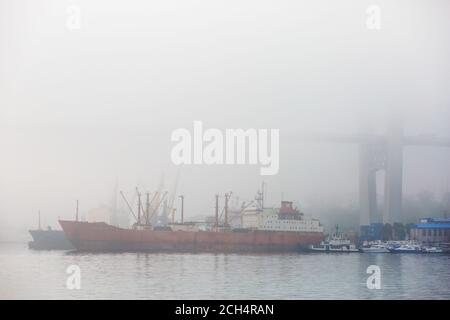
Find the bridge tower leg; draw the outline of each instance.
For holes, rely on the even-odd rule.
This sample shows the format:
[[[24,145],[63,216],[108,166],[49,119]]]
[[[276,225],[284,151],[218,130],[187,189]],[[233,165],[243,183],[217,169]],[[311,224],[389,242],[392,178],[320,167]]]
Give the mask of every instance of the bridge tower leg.
[[[368,143],[361,143],[359,146],[359,186],[360,208],[360,226],[367,226],[373,223],[380,222],[380,219],[377,208],[376,179],[377,168],[375,162],[372,146]]]
[[[385,196],[383,218],[384,223],[388,223],[392,224],[396,222],[403,222],[402,211],[402,188],[403,166],[403,151],[402,138],[403,134],[401,126],[391,127],[387,141],[387,157],[385,167],[386,172],[385,181]]]

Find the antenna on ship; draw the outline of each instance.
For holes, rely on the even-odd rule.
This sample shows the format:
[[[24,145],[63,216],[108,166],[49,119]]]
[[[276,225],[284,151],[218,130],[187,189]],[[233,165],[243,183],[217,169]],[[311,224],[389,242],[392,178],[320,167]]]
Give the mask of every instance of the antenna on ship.
[[[215,196],[216,200],[215,205],[215,227],[216,231],[218,231],[219,221],[219,196],[217,193]]]
[[[40,209],[38,212],[38,229],[41,230],[41,218]]]

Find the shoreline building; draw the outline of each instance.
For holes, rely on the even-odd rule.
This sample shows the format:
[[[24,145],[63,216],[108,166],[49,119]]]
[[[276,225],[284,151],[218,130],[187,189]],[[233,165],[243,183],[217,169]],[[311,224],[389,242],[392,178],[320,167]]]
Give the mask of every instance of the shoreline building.
[[[450,218],[422,218],[418,224],[413,225],[410,231],[410,239],[419,241],[423,243],[430,244],[437,244],[450,243]]]

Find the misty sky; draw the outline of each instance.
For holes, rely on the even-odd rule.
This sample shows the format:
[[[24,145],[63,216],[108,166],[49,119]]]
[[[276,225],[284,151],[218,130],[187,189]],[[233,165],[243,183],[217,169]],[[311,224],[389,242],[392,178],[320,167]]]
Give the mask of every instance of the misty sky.
[[[0,230],[24,230],[36,225],[37,210],[41,210],[45,223],[55,226],[57,217],[72,218],[79,198],[81,212],[112,201],[116,177],[120,188],[130,194],[136,185],[151,191],[156,189],[164,172],[166,190],[171,191],[177,169],[170,161],[171,131],[182,127],[192,130],[193,120],[201,120],[206,128],[279,128],[281,136],[280,170],[278,175],[263,178],[268,184],[268,203],[277,203],[282,195],[307,207],[318,201],[329,203],[358,203],[357,149],[352,145],[320,144],[297,141],[295,137],[303,132],[350,133],[383,133],[392,114],[402,113],[406,135],[431,134],[450,139],[450,2],[446,0],[380,1],[346,0],[342,1],[246,0],[232,1],[198,0],[140,1],[121,1],[0,0]],[[262,180],[258,166],[186,166],[181,169],[178,192],[185,195],[186,216],[213,214],[214,194],[230,191],[244,199],[252,199]],[[405,151],[404,188],[407,195],[427,190],[440,194],[449,190],[450,172],[450,149],[407,147]],[[381,9],[381,30],[369,30],[366,26],[368,4],[378,4]],[[81,11],[81,29],[72,31],[66,26],[68,5],[77,5]]]

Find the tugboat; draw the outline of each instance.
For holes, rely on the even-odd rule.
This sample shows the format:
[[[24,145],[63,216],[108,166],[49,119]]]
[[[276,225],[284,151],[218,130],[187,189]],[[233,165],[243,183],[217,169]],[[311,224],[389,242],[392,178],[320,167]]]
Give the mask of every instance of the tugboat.
[[[310,251],[315,252],[349,252],[347,253],[355,252],[359,252],[355,245],[351,243],[351,241],[347,238],[346,238],[344,234],[338,231],[338,226],[336,226],[336,231],[325,241],[324,241],[319,245],[311,245],[309,248]]]

